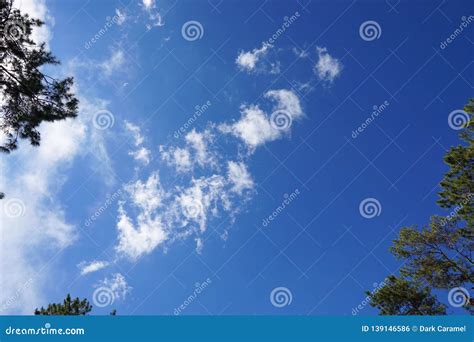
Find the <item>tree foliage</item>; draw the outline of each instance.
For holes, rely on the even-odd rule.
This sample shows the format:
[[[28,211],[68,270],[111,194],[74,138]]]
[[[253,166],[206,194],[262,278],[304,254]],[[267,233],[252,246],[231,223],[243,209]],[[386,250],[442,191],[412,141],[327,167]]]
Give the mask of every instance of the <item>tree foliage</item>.
[[[450,289],[456,287],[470,288],[474,282],[474,259],[472,254],[474,249],[474,124],[473,116],[474,112],[474,100],[471,99],[465,110],[468,119],[460,134],[463,144],[452,147],[446,154],[444,160],[449,168],[440,184],[441,188],[438,204],[449,212],[446,216],[433,216],[428,225],[419,230],[414,226],[402,228],[391,249],[394,255],[405,262],[400,272],[400,278],[389,277],[390,281],[380,290],[373,294],[369,294],[372,305],[379,308],[381,314],[394,314],[399,315],[412,314],[417,311],[421,314],[442,314],[441,306],[431,294],[431,289]],[[474,307],[466,300],[465,309],[474,313]]]
[[[431,295],[431,289],[394,276],[389,276],[386,281],[384,286],[374,293],[367,293],[371,298],[371,305],[380,309],[380,315],[443,315],[446,313],[444,305],[438,302],[435,296]]]
[[[90,304],[87,299],[80,300],[79,298],[72,299],[69,293],[62,303],[53,304],[49,304],[46,309],[42,307],[40,309],[36,309],[34,313],[36,315],[86,315],[92,310],[92,306]]]
[[[78,101],[70,90],[74,80],[70,77],[60,80],[55,79],[41,72],[46,65],[55,65],[60,63],[47,49],[44,43],[37,45],[31,38],[32,30],[43,25],[40,20],[34,19],[12,7],[12,0],[0,0],[0,129],[5,138],[0,145],[0,151],[9,152],[17,148],[18,139],[28,139],[32,145],[39,145],[40,141],[39,125],[44,121],[50,122],[77,116]]]

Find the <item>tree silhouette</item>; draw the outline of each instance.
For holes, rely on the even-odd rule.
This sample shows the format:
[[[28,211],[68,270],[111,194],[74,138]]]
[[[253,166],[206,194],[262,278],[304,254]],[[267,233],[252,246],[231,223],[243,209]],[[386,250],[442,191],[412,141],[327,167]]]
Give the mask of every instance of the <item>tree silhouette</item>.
[[[80,300],[79,298],[72,299],[69,293],[62,303],[54,304],[49,304],[46,309],[42,307],[40,309],[36,309],[34,313],[36,315],[86,315],[92,310],[92,306],[90,304],[87,299]]]
[[[43,73],[40,69],[47,65],[56,65],[60,62],[47,50],[44,43],[37,45],[31,38],[32,30],[43,25],[42,21],[34,19],[12,7],[12,0],[0,0],[0,131],[3,137],[0,143],[0,151],[8,153],[17,148],[19,139],[27,139],[31,144],[36,146],[40,144],[40,133],[38,129],[42,122],[51,122],[77,116],[78,101],[72,92],[73,78],[68,77],[59,81]],[[0,199],[4,195],[0,193]]]

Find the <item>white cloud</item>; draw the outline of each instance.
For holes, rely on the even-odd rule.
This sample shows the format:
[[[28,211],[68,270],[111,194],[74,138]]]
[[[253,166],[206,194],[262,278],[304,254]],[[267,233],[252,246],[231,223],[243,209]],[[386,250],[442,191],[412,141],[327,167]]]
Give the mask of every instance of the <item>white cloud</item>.
[[[158,11],[154,8],[156,8],[155,0],[142,0],[142,4],[144,11],[148,14],[148,18],[150,22],[146,24],[146,26],[148,30],[152,29],[154,27],[161,27],[165,25],[163,18],[159,11]]]
[[[170,148],[169,150],[165,150],[163,146],[160,146],[160,150],[162,158],[169,166],[174,166],[178,172],[187,172],[191,170],[193,165],[191,159],[191,155],[190,151],[186,148]]]
[[[85,262],[81,262],[78,266],[80,270],[81,275],[84,275],[98,271],[108,266],[109,264],[108,262],[104,261],[99,261],[95,260],[89,263]]]
[[[196,164],[202,167],[213,167],[217,164],[216,155],[209,147],[212,144],[214,137],[210,130],[204,130],[203,132],[199,132],[194,129],[185,135],[185,139],[186,147],[181,148],[173,146],[169,148],[165,148],[164,146],[160,146],[160,151],[162,159],[169,165],[175,167],[178,172],[188,172],[192,170]]]
[[[96,287],[106,287],[112,292],[114,296],[113,300],[119,299],[123,300],[131,292],[132,288],[128,284],[124,276],[119,273],[115,273],[117,274],[113,274],[111,279],[106,278],[100,282]]]
[[[155,0],[142,0],[142,3],[145,9],[148,10],[152,9],[155,5]]]
[[[129,151],[129,155],[133,157],[136,161],[140,162],[144,165],[148,165],[150,161],[151,157],[151,151],[148,149],[142,146],[143,142],[144,142],[144,138],[139,127],[132,123],[125,121],[125,127],[127,131],[131,134],[134,140],[134,144],[137,148],[133,151]]]
[[[295,55],[300,58],[305,58],[309,56],[309,54],[306,50],[297,48],[298,47],[293,47],[293,49],[292,50]]]
[[[106,77],[110,77],[115,72],[121,70],[121,69],[125,64],[125,56],[124,51],[119,48],[117,48],[113,50],[109,58],[101,63],[101,68],[103,72]]]
[[[267,114],[257,105],[246,105],[241,108],[241,118],[232,124],[223,124],[218,127],[222,132],[234,135],[244,141],[251,152],[257,147],[265,143],[279,139],[285,134],[289,132],[292,122],[301,118],[303,114],[300,103],[299,98],[290,90],[281,89],[268,91],[264,97],[274,101],[275,103],[271,114]],[[282,126],[279,120],[286,120]]]
[[[262,57],[264,57],[273,46],[270,44],[263,42],[261,48],[256,48],[251,51],[241,51],[236,59],[236,63],[240,69],[246,71],[250,73],[257,70],[257,64]]]
[[[320,80],[325,81],[332,83],[339,75],[342,71],[343,67],[339,60],[333,57],[327,52],[327,48],[317,47],[318,60],[315,66],[314,70]]]
[[[126,21],[127,17],[125,12],[117,8],[116,7],[115,11],[117,19],[116,21],[117,25],[121,25]]]
[[[136,259],[141,256],[150,252],[158,245],[166,240],[167,234],[161,219],[155,212],[158,208],[162,206],[162,201],[166,198],[166,194],[162,187],[157,173],[153,173],[146,182],[138,181],[125,186],[125,190],[129,195],[135,208],[139,211],[135,225],[127,214],[121,202],[119,208],[119,219],[117,225],[119,232],[119,242],[116,249],[119,253],[127,256],[132,259]]]
[[[244,163],[240,162],[228,161],[228,178],[232,185],[233,184],[231,191],[235,192],[241,195],[244,190],[253,189],[254,185],[253,179],[248,171],[246,166]]]

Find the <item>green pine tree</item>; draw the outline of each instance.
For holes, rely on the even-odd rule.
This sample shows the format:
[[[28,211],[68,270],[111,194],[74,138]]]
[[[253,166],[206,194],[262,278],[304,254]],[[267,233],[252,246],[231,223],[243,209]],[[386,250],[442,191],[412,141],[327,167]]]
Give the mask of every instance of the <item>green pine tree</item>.
[[[425,315],[442,314],[444,309],[431,294],[431,289],[442,289],[446,290],[456,287],[464,287],[469,290],[474,282],[474,258],[472,253],[474,249],[474,124],[473,116],[474,112],[474,100],[471,99],[465,110],[469,118],[460,134],[463,144],[451,148],[446,154],[444,159],[449,168],[440,184],[442,189],[438,203],[441,207],[447,209],[448,215],[444,216],[433,216],[429,224],[420,230],[413,226],[401,229],[398,237],[391,248],[391,252],[399,259],[405,262],[400,272],[400,278],[392,277],[383,288],[370,295],[372,305],[379,308],[381,314],[403,315],[416,313]],[[474,309],[467,299],[464,308],[474,314]]]

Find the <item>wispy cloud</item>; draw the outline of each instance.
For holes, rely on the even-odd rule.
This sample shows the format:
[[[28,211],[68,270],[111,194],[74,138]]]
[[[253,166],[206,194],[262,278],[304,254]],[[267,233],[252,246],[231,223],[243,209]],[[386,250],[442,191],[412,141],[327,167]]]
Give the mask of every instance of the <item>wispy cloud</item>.
[[[81,275],[84,275],[98,271],[108,266],[110,264],[106,261],[99,261],[95,260],[89,263],[85,262],[81,262],[78,266],[80,270]]]
[[[333,57],[328,53],[326,48],[317,47],[318,60],[314,68],[316,74],[320,80],[325,81],[329,83],[333,83],[335,79],[339,76],[343,68],[343,67],[339,60]]]
[[[237,57],[235,62],[236,62],[240,69],[245,71],[249,73],[259,70],[259,63],[267,54],[270,49],[274,46],[265,42],[264,42],[260,48],[256,48],[251,51],[241,51]]]

